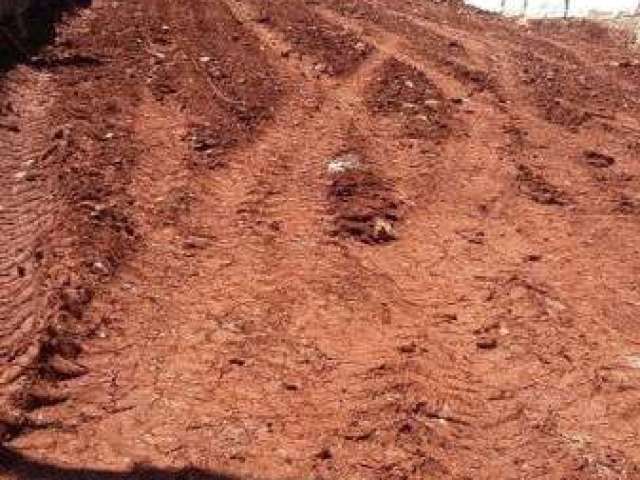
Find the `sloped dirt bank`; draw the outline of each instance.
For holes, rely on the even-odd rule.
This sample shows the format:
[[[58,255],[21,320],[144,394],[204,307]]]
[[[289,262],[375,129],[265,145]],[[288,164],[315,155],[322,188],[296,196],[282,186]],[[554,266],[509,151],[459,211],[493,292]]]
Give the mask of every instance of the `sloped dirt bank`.
[[[42,50],[37,64],[14,66],[2,81],[0,112],[1,180],[0,394],[10,441],[0,455],[6,478],[190,478],[221,478],[217,471],[241,478],[391,479],[460,478],[636,479],[640,476],[639,422],[638,245],[640,230],[640,134],[638,64],[622,33],[583,22],[520,25],[444,3],[413,0],[187,1],[97,2],[60,24],[55,42]]]

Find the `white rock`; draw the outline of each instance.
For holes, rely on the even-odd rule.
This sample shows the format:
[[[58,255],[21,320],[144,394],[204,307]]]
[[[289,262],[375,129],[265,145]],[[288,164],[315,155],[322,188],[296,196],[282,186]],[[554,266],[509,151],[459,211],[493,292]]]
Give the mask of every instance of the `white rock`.
[[[329,161],[327,167],[328,173],[333,174],[339,174],[343,173],[347,171],[356,170],[360,167],[360,156],[355,153],[346,153],[333,158]]]
[[[95,273],[104,275],[108,275],[110,274],[110,270],[106,267],[104,263],[100,261],[97,261],[92,264],[92,271]]]

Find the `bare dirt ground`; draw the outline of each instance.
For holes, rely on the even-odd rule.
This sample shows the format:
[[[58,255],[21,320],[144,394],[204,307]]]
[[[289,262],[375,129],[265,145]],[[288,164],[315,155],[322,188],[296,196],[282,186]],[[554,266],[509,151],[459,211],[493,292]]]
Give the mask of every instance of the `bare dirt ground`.
[[[622,32],[583,22],[520,25],[445,3],[416,0],[141,0],[96,2],[65,17],[36,62],[7,64],[0,83],[0,412],[1,418],[0,477],[10,479],[230,478],[383,480],[453,479],[640,479],[640,183],[640,60]]]

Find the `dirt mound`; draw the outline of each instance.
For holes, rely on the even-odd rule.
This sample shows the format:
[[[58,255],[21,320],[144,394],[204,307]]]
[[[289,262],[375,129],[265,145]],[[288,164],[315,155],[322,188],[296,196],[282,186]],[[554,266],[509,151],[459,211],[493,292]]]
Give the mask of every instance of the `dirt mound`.
[[[340,478],[414,480],[426,478],[525,478],[640,479],[638,446],[640,382],[638,265],[640,145],[640,68],[624,34],[587,22],[519,23],[469,10],[456,1],[392,0],[188,0],[142,0],[135,2],[100,2],[42,22],[29,18],[35,39],[26,45],[29,61],[0,35],[3,74],[0,95],[0,434],[7,439],[0,451],[2,478],[183,478]]]
[[[271,25],[278,30],[291,45],[293,51],[302,55],[312,55],[316,60],[315,69],[320,73],[326,73],[332,75],[341,75],[355,69],[371,51],[371,46],[354,35],[339,28],[333,24],[329,23],[307,6],[303,0],[278,0],[271,2],[250,2],[257,11],[256,20],[261,23]]]
[[[395,59],[391,59],[384,64],[374,80],[367,101],[369,108],[376,114],[396,117],[396,121],[402,122],[407,136],[415,138],[431,139],[435,141],[441,140],[448,135],[452,113],[451,105],[438,88],[424,73]]]
[[[360,156],[352,152],[348,152],[337,156],[332,161],[334,170],[327,194],[331,206],[330,213],[334,217],[335,227],[333,234],[351,236],[365,243],[387,243],[396,239],[396,224],[400,218],[401,205],[394,191],[391,183],[382,179],[362,164]]]
[[[198,153],[197,165],[216,166],[220,155],[230,148],[251,138],[260,124],[271,116],[284,87],[277,73],[268,63],[257,38],[234,17],[227,5],[221,3],[211,6],[207,1],[187,4],[159,0],[152,3],[146,19],[147,38],[145,47],[151,56],[149,71],[152,94],[159,100],[171,98],[189,113],[190,130],[187,134],[192,142],[192,149]],[[178,32],[191,31],[193,35],[183,36]]]

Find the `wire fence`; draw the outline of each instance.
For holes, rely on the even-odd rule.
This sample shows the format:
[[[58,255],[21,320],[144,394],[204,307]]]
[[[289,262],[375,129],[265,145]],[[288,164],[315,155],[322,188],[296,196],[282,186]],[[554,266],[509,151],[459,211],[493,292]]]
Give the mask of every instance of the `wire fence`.
[[[497,13],[507,16],[522,16],[530,18],[607,18],[640,15],[640,0],[465,0],[465,3],[483,10]]]

